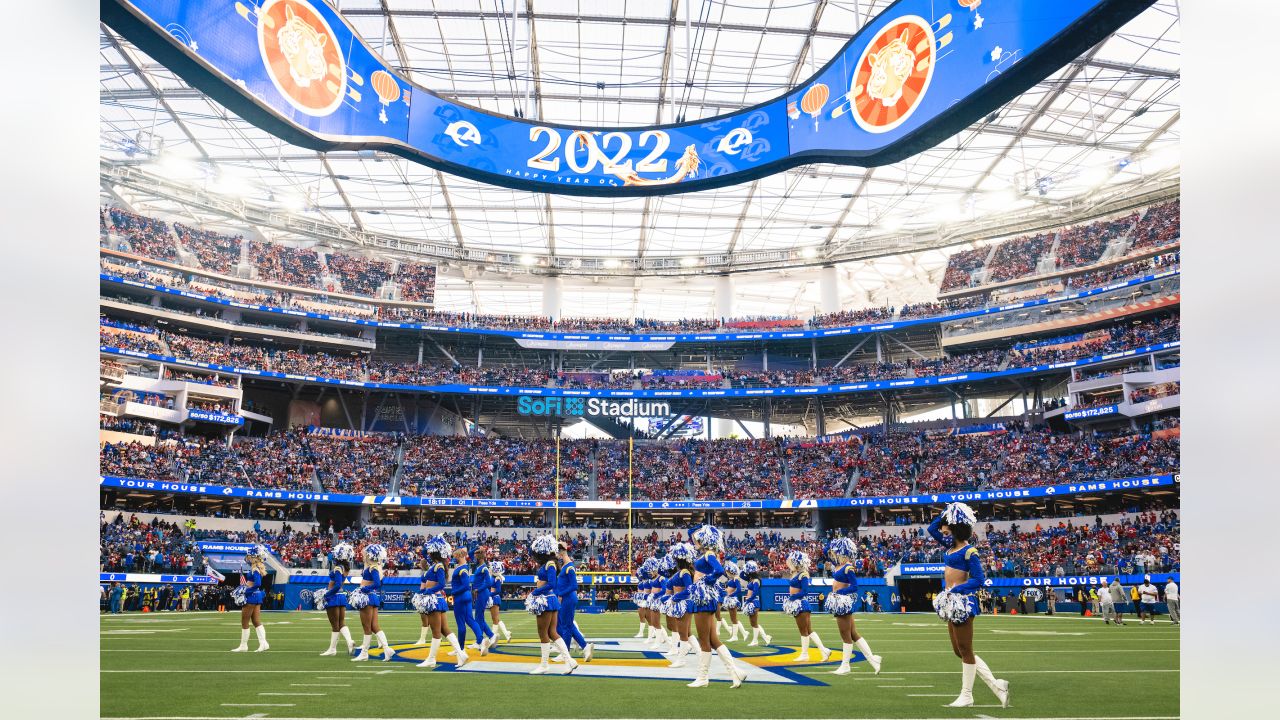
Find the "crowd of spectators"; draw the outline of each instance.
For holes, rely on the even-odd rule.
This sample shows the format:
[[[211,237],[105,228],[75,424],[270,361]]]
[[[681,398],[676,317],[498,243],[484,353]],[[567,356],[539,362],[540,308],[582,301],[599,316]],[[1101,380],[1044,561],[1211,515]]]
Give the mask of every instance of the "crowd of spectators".
[[[136,214],[116,207],[108,208],[106,215],[99,216],[102,228],[117,235],[128,242],[133,253],[164,261],[172,261],[176,259],[176,249],[169,225],[164,221]]]
[[[1138,218],[1138,213],[1133,213],[1128,216],[1070,227],[1060,232],[1055,258],[1057,269],[1062,269],[1087,266],[1098,261],[1111,240],[1123,237],[1131,231]]]
[[[303,438],[308,454],[314,463],[317,478],[325,489],[333,492],[353,494],[386,494],[396,470],[396,454],[399,438],[383,435],[348,437],[320,435],[310,435]]]
[[[142,420],[134,418],[120,417],[114,415],[100,414],[100,430],[103,430],[155,438],[162,440],[179,437],[180,433],[170,428],[166,428],[153,421]]]
[[[990,251],[990,247],[979,247],[954,253],[949,257],[948,262],[940,288],[940,292],[945,292],[971,286],[971,273],[982,268],[986,258]]]
[[[113,520],[100,522],[100,572],[123,572],[188,574],[194,567],[198,553],[192,541],[177,524],[154,519],[149,523],[143,523],[135,517],[126,522],[121,514]]]
[[[241,257],[241,247],[244,240],[242,235],[228,235],[208,230],[194,228],[176,222],[174,228],[183,246],[194,254],[201,267],[207,270],[225,274],[233,272]]]
[[[1132,235],[1130,251],[1171,244],[1180,238],[1180,198],[1149,208],[1138,223]]]
[[[987,266],[988,275],[987,282],[1000,282],[1030,275],[1035,273],[1039,260],[1053,245],[1054,233],[1042,233],[1032,236],[1024,236],[1004,241],[998,245],[994,255]]]
[[[341,283],[340,292],[347,294],[375,297],[382,286],[392,275],[391,263],[360,256],[349,255],[341,253],[332,253],[327,256],[326,263],[328,269]],[[337,287],[325,287],[329,291],[339,291]]]
[[[1135,404],[1159,398],[1180,394],[1180,381],[1167,382],[1151,385],[1133,390],[1130,394],[1130,402]]]
[[[249,248],[249,260],[256,267],[260,279],[287,285],[302,287],[317,287],[322,270],[319,255],[312,249],[298,248],[270,242],[251,241]]]

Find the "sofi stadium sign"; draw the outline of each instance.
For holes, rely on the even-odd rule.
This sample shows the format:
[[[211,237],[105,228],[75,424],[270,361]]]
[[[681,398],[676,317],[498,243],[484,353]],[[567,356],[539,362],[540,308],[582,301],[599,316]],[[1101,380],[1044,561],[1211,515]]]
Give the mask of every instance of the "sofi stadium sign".
[[[662,417],[671,415],[669,405],[665,402],[630,399],[621,402],[604,398],[548,397],[521,396],[517,402],[517,410],[519,414],[529,416],[588,417]]]
[[[872,166],[895,162],[937,145],[1057,71],[1152,4],[1155,0],[898,0],[867,21],[817,73],[772,100],[725,114],[682,123],[641,127],[573,126],[501,115],[450,100],[409,80],[368,46],[340,12],[322,0],[102,0],[101,19],[184,80],[255,125],[294,144],[317,150],[381,150],[482,182],[534,191],[589,195],[660,195],[726,186],[814,162]],[[345,15],[374,15],[380,24],[382,12],[352,8]],[[517,67],[521,84],[529,70]],[[524,25],[512,26],[527,38]]]

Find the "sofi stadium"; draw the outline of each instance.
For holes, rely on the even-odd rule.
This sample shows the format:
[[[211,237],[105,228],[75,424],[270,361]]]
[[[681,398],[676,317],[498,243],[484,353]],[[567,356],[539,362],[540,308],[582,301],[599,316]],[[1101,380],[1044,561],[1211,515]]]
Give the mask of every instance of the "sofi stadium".
[[[1173,0],[684,0],[593,2],[558,0],[102,0],[100,42],[100,540],[102,715],[109,717],[1006,717],[1178,715],[1180,540],[1180,322],[1179,15]]]

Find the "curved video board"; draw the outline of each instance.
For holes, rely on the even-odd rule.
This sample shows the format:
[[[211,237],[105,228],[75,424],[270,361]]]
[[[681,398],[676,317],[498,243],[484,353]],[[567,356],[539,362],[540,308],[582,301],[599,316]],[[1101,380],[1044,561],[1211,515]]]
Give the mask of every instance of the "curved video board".
[[[378,149],[481,182],[520,189],[567,194],[615,196],[663,195],[735,184],[797,166],[816,162],[868,166],[890,163],[927,149],[987,114],[1063,66],[1154,2],[1141,0],[899,0],[863,26],[819,72],[782,96],[746,109],[698,121],[643,127],[577,127],[500,115],[447,99],[415,84],[371,50],[338,11],[321,0],[101,0],[102,20],[191,84],[252,123],[296,145],[318,150]]]

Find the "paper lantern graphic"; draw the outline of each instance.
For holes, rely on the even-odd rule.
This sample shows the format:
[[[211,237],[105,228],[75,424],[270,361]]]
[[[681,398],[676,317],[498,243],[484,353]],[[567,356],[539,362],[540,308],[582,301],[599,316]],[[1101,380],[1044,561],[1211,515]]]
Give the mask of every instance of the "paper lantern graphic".
[[[829,88],[824,84],[820,83],[816,83],[807,90],[802,96],[800,100],[800,109],[807,114],[814,118],[814,128],[816,132],[818,127],[817,116],[820,114],[830,95]]]
[[[379,110],[379,118],[381,122],[386,123],[387,119],[385,111],[386,107],[400,98],[401,92],[399,84],[391,74],[383,70],[377,70],[370,76],[371,86],[378,97],[383,107]]]

